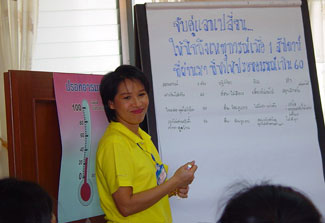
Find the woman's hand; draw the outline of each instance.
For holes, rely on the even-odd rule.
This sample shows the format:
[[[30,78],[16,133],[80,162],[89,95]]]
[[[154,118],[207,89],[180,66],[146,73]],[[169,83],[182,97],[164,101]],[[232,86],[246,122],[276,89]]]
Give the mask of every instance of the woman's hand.
[[[176,192],[177,195],[181,198],[187,198],[188,196],[189,188],[188,184],[187,186],[178,188]]]
[[[178,196],[180,198],[186,198],[188,197],[189,187],[190,186],[184,186],[186,187],[182,187],[178,188],[169,194],[169,197],[176,196]]]
[[[162,184],[152,188],[148,190],[137,193],[133,193],[133,188],[129,186],[127,187],[119,187],[117,191],[112,194],[112,196],[117,207],[122,216],[126,217],[132,214],[137,213],[146,209],[158,202],[162,198],[167,195],[170,194],[177,189],[177,194],[181,197],[186,198],[189,189],[188,185],[192,182],[194,178],[194,174],[197,168],[194,161],[192,161],[184,165],[177,170],[172,178],[166,181]]]
[[[187,163],[179,168],[175,173],[173,177],[174,178],[177,180],[178,184],[178,188],[185,188],[190,184],[191,184],[194,179],[194,174],[198,167],[195,165],[195,161],[193,161],[188,163]]]

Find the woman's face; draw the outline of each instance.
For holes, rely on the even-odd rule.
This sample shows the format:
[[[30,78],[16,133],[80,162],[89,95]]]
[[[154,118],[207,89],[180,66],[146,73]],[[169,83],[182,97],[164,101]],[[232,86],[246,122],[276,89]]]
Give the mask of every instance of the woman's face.
[[[123,124],[131,130],[137,133],[139,125],[144,119],[148,107],[149,101],[148,95],[142,83],[138,80],[133,80],[127,79],[120,83],[118,87],[117,93],[113,101],[109,101],[109,108],[115,110],[117,121]]]

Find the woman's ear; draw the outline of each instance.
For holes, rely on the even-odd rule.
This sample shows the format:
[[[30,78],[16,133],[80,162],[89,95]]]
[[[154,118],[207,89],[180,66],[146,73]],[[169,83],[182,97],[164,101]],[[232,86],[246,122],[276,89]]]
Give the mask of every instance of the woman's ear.
[[[114,108],[115,110],[114,102],[112,101],[108,101],[108,104],[109,108],[113,110]]]

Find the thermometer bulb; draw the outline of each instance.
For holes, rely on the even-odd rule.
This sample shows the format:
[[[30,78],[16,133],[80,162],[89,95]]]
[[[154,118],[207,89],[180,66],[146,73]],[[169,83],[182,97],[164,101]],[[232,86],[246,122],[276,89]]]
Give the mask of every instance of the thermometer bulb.
[[[87,181],[87,172],[88,158],[86,158],[85,161],[84,178],[84,182],[83,182],[81,187],[80,190],[80,195],[82,200],[86,202],[91,198],[91,188],[88,182]]]

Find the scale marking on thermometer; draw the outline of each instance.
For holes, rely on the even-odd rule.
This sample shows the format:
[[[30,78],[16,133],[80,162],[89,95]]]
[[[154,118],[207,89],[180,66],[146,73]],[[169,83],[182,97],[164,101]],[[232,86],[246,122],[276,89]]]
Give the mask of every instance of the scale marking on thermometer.
[[[91,145],[91,126],[90,113],[88,101],[84,99],[82,102],[83,123],[84,127],[84,134],[83,157],[82,168],[83,168],[82,172],[82,177],[81,181],[79,185],[79,189],[78,194],[79,200],[82,205],[87,206],[91,203],[93,196],[93,186],[91,181],[89,177],[89,160]]]

